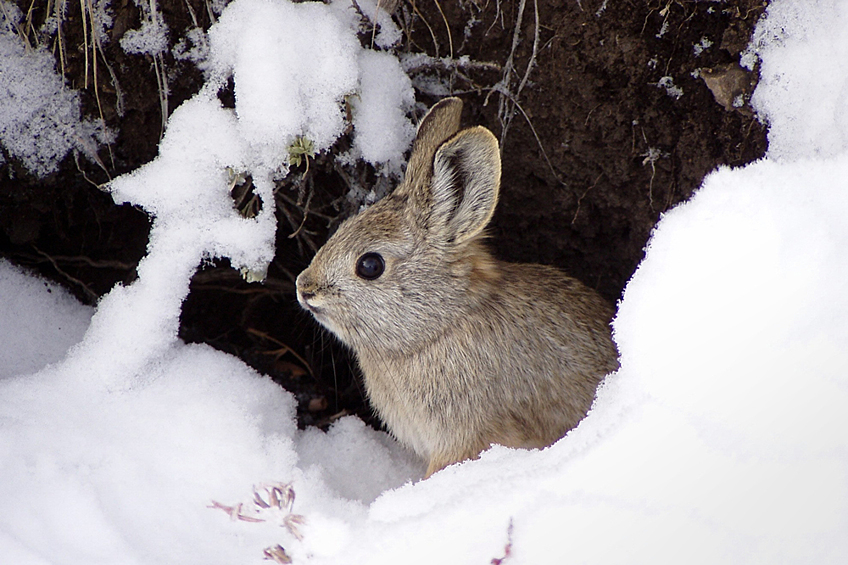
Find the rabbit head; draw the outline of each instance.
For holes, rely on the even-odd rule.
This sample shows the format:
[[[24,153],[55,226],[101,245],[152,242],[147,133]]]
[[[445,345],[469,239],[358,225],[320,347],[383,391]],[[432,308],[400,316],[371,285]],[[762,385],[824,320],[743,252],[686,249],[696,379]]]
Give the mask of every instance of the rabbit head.
[[[297,279],[297,299],[321,323],[353,349],[378,349],[388,354],[394,351],[408,351],[435,338],[451,320],[469,306],[475,279],[487,276],[493,261],[481,244],[484,229],[490,220],[497,204],[501,170],[498,143],[490,131],[482,127],[459,130],[462,101],[450,97],[434,105],[420,124],[403,181],[393,193],[342,224]]]

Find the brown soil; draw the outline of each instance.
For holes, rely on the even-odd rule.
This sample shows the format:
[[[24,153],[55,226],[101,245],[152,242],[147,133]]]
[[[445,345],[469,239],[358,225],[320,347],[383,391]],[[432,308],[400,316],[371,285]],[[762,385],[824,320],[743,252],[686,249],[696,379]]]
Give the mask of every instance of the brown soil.
[[[743,102],[757,79],[735,66],[765,3],[759,0],[734,0],[722,3],[675,0],[538,0],[538,41],[534,2],[526,0],[513,53],[520,0],[442,2],[402,2],[395,15],[407,31],[402,49],[443,58],[451,53],[494,65],[455,67],[437,62],[416,72],[416,84],[425,84],[428,76],[447,80],[466,103],[465,123],[486,125],[503,139],[503,196],[491,230],[493,248],[503,259],[555,264],[594,287],[611,301],[616,300],[641,259],[652,227],[664,211],[690,197],[705,175],[720,165],[741,165],[763,156],[766,146],[765,130]],[[278,253],[265,286],[245,284],[223,261],[196,274],[182,317],[182,336],[238,355],[298,395],[300,424],[325,424],[342,411],[369,416],[350,356],[296,307],[291,282],[336,225],[354,207],[340,203],[347,190],[346,174],[372,180],[373,172],[363,165],[339,174],[328,155],[316,159],[306,182],[288,184],[278,202]],[[35,180],[14,162],[0,169],[0,254],[62,282],[90,304],[120,281],[130,281],[146,246],[149,221],[141,211],[114,203],[83,176],[69,157],[58,174]],[[100,107],[109,126],[119,133],[111,153],[100,151],[111,177],[132,170],[155,157],[163,117],[151,58],[124,54],[117,42],[125,31],[140,25],[134,2],[114,1],[115,25],[104,51],[123,93],[124,114],[116,113],[116,89],[102,69],[99,78]],[[198,90],[203,78],[193,66],[167,57],[171,110]],[[174,41],[192,21],[184,0],[159,2]],[[79,3],[69,3],[64,32],[69,46],[82,44]],[[84,60],[79,49],[68,48],[67,79],[73,88],[83,85]],[[303,219],[303,202],[297,199],[305,190],[314,191],[312,211],[297,238],[288,238]],[[188,0],[201,27],[211,25],[204,1]],[[79,161],[86,176],[98,184],[109,180],[101,168]],[[89,115],[99,113],[92,87],[82,92]],[[506,98],[491,89],[500,82],[510,94]],[[436,97],[419,91],[419,100],[429,105]],[[511,51],[514,70],[502,81]],[[519,104],[498,107],[512,96]],[[25,12],[30,2],[18,1]]]

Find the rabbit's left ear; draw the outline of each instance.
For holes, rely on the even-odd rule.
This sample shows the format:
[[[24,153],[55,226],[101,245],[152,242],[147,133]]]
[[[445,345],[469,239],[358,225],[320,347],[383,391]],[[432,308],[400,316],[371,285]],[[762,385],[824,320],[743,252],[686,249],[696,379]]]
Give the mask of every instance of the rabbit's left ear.
[[[480,233],[490,221],[498,200],[501,166],[497,139],[488,129],[478,126],[461,131],[443,143],[436,151],[430,187],[431,193],[429,218],[431,227],[445,236],[448,241],[459,243],[467,241]]]

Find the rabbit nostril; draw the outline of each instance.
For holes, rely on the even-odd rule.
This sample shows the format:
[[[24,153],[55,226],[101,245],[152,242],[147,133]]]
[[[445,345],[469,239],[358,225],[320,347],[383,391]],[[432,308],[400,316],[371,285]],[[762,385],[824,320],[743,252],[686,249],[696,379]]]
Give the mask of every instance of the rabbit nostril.
[[[311,299],[315,297],[315,293],[314,292],[304,291],[300,291],[300,295],[303,300],[307,300]]]

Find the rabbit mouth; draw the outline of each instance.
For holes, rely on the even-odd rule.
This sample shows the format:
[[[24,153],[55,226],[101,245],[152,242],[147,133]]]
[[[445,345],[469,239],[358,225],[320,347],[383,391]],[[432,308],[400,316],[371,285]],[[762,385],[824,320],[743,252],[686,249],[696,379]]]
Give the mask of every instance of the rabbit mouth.
[[[298,301],[302,307],[311,313],[315,317],[320,320],[325,317],[325,313],[323,308],[314,305],[309,302],[308,298],[298,293]]]
[[[309,311],[314,314],[318,314],[322,312],[322,309],[309,303],[307,299],[299,294],[298,295],[298,301],[303,308]]]
[[[313,305],[305,300],[301,300],[300,303],[302,307],[310,313],[317,322],[331,331],[337,334],[337,330],[330,317],[326,313],[326,309]]]
[[[307,303],[302,303],[302,305],[316,317],[323,317],[324,311],[323,309],[312,305]]]

